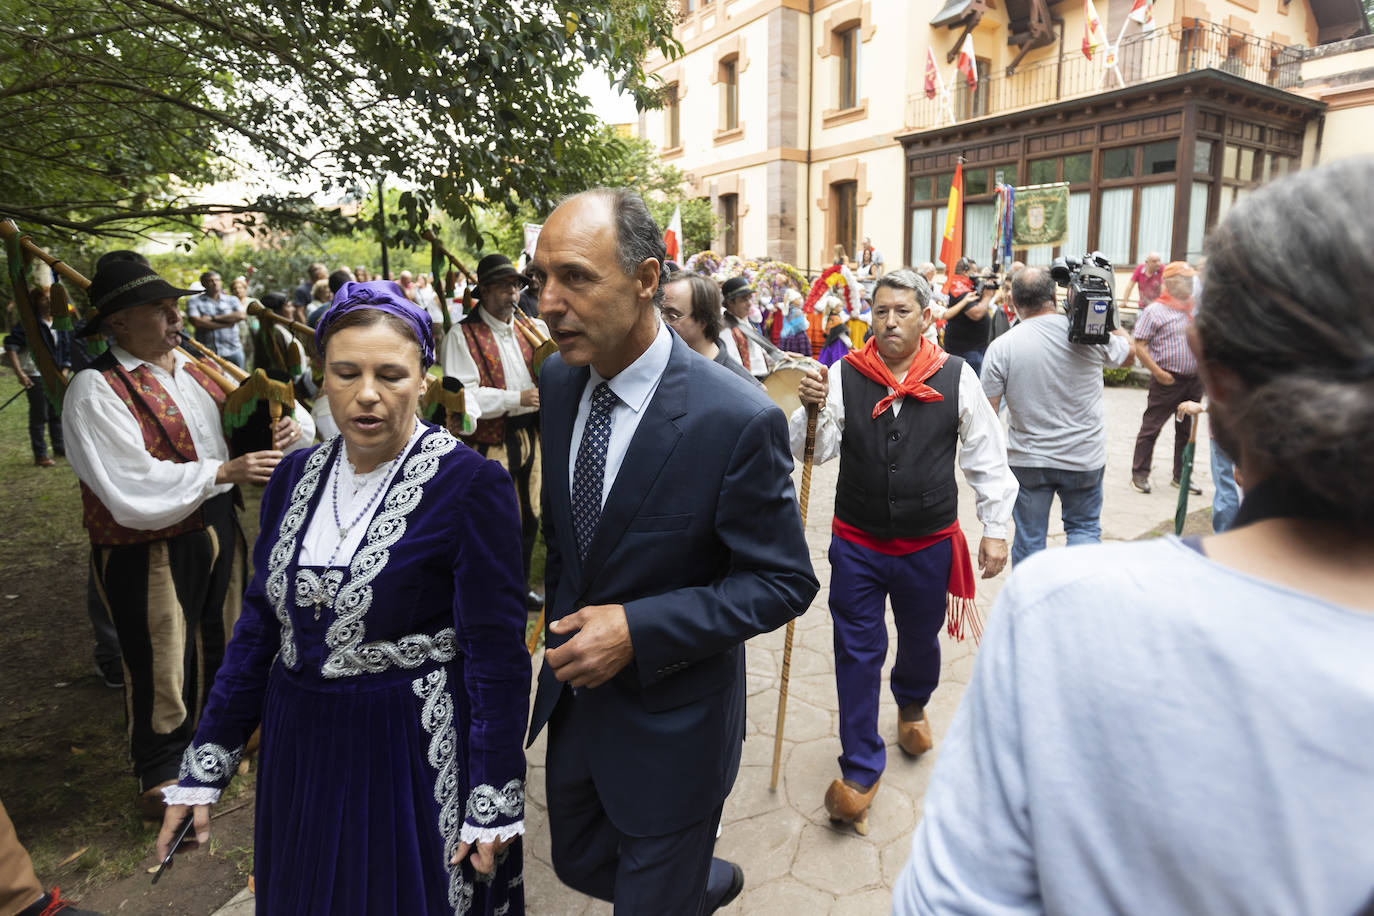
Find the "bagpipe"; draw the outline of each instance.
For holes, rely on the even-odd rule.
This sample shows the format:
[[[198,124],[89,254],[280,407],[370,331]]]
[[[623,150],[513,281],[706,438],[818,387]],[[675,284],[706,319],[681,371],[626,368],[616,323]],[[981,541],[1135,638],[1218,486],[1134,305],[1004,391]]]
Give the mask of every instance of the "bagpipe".
[[[530,345],[533,350],[532,366],[536,381],[543,363],[547,357],[557,351],[557,345],[529,315],[516,305],[514,316],[514,326]],[[440,273],[446,260],[467,279],[468,286],[464,298],[464,312],[470,312],[474,305],[471,293],[476,286],[476,277],[439,240],[432,230],[425,230],[421,237],[431,243],[432,259],[432,271],[437,285],[440,281]],[[441,293],[441,301],[445,303],[443,308],[445,333],[451,329],[446,297],[442,292],[452,289],[458,275],[451,268],[444,277],[445,286]]]
[[[258,368],[252,374],[223,358],[183,332],[180,352],[225,392],[226,398],[222,413],[223,430],[233,456],[273,448],[275,426],[282,416],[295,410],[295,393],[289,376],[282,371]],[[53,270],[55,280],[51,290],[54,330],[71,330],[80,314],[68,299],[59,277],[86,291],[91,280],[20,233],[13,220],[0,220],[0,237],[5,243],[10,277],[21,322],[30,341],[40,341],[37,313],[28,297],[27,269],[34,259],[41,260]],[[30,346],[49,399],[59,411],[69,383],[44,346]],[[86,314],[87,320],[95,315],[93,308]],[[92,342],[104,349],[98,337]]]

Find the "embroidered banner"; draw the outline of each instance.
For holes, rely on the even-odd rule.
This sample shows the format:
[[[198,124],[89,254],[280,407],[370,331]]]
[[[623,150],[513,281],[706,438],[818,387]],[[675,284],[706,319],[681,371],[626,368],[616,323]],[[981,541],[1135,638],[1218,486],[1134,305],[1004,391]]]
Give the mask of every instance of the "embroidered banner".
[[[1015,189],[1013,207],[1013,245],[1017,247],[1048,245],[1064,245],[1067,239],[1067,230],[1069,187],[1067,183],[1043,185]]]

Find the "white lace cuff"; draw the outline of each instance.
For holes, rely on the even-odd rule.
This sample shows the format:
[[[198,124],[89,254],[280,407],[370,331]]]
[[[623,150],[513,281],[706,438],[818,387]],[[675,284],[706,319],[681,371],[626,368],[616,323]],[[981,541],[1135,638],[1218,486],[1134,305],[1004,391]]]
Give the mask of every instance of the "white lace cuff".
[[[497,827],[491,828],[478,827],[465,822],[461,828],[459,840],[463,843],[490,842],[500,842],[525,833],[524,823],[522,818],[521,820]]]
[[[164,801],[168,806],[175,805],[208,805],[217,803],[221,794],[221,790],[211,787],[184,787],[176,785],[166,787],[162,790]]]

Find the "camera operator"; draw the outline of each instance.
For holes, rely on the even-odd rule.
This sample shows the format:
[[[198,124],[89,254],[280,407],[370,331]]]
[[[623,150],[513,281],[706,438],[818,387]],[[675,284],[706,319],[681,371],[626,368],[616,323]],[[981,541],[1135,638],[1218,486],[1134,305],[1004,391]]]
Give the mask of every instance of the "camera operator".
[[[1114,330],[1107,344],[1078,344],[1069,342],[1069,318],[1056,307],[1054,280],[1046,269],[1027,267],[1016,273],[1010,295],[1020,321],[988,347],[980,382],[995,411],[1005,397],[1009,414],[1008,462],[1021,485],[1013,513],[1015,528],[1011,554],[1013,566],[1045,546],[1051,502],[1058,494],[1068,545],[1099,542],[1103,476],[1106,458],[1102,368],[1128,366],[1133,358],[1131,343],[1124,330]]]
[[[963,358],[977,374],[981,374],[983,358],[990,340],[993,321],[991,313],[991,300],[996,291],[996,284],[971,279],[969,275],[972,268],[970,260],[962,257],[956,264],[954,274],[949,286],[949,305],[943,316],[946,323],[944,334],[944,349],[950,354]]]

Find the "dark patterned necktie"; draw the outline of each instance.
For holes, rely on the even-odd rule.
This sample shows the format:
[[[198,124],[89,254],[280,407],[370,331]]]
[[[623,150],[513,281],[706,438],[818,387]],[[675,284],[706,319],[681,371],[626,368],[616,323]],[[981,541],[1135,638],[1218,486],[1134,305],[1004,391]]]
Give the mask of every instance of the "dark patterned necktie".
[[[612,429],[612,411],[619,399],[604,380],[595,387],[574,467],[572,494],[572,510],[580,557],[585,558],[602,512],[602,498],[606,456]]]

